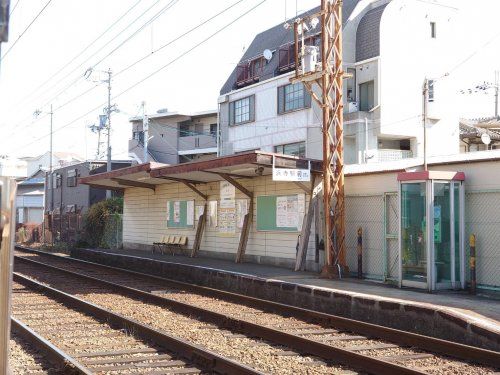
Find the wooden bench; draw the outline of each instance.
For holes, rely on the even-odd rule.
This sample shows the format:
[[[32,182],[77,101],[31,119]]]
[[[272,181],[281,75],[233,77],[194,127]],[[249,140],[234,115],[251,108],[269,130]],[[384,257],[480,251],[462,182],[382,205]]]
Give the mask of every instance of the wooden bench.
[[[171,250],[173,256],[175,253],[175,249],[177,248],[182,250],[182,247],[186,246],[188,241],[187,236],[182,236],[166,235],[162,237],[162,242],[154,242],[152,252],[153,254],[157,248],[162,255],[166,250]]]

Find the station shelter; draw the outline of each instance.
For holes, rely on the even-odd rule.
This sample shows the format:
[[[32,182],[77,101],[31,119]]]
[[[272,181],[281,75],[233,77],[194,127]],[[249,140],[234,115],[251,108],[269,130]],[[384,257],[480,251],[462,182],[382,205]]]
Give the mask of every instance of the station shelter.
[[[185,236],[188,242],[181,251],[190,256],[199,256],[279,266],[299,270],[320,271],[325,259],[322,243],[324,216],[321,193],[322,162],[260,151],[252,152],[174,165],[165,165],[152,162],[82,178],[80,182],[96,187],[124,191],[123,236],[123,249],[152,251],[154,242],[161,242],[165,236]],[[488,271],[500,262],[500,257],[495,246],[486,243],[486,234],[493,239],[500,236],[490,230],[498,211],[494,205],[500,200],[500,177],[486,179],[482,176],[490,173],[493,161],[471,160],[466,163],[460,161],[429,165],[429,171],[422,171],[417,161],[403,161],[391,169],[358,172],[354,169],[367,166],[346,167],[346,260],[350,271],[355,274],[358,268],[356,250],[358,229],[363,228],[363,277],[397,285],[401,287],[415,287],[429,290],[465,288],[468,280],[467,248],[465,239],[471,233],[477,233],[481,247],[477,261],[478,285],[494,289],[500,287],[500,275]],[[274,168],[294,170],[309,170],[309,181],[276,181],[273,177]],[[485,183],[498,185],[498,190],[481,188]],[[451,170],[466,170],[462,172],[444,172],[439,168],[444,165]],[[465,189],[465,173],[471,176],[468,180],[469,191]]]

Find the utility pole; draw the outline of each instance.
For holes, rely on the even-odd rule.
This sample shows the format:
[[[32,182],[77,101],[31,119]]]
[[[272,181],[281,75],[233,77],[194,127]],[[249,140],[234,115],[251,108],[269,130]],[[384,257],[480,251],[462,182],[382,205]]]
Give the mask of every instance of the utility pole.
[[[499,88],[500,83],[499,80],[499,71],[495,71],[495,82],[494,86],[495,92],[495,119],[498,120],[499,118],[498,112]]]
[[[344,74],[342,64],[342,0],[321,0],[321,9],[319,13],[313,14],[301,19],[296,19],[294,24],[295,44],[295,64],[296,72],[295,77],[291,79],[291,83],[302,82],[323,112],[322,120],[323,150],[323,191],[325,219],[324,243],[326,255],[326,263],[321,272],[322,277],[331,278],[341,277],[343,273],[348,271],[345,252],[345,213],[344,190],[343,122],[343,82]],[[304,33],[317,25],[320,17],[321,23],[321,70],[314,67],[309,71],[305,71],[308,64],[303,63],[305,55]],[[312,89],[315,82],[321,90],[321,97]],[[299,34],[302,35],[299,43]]]
[[[51,177],[51,182],[50,186],[52,187],[51,192],[51,211],[53,211],[54,207],[53,200],[54,202],[54,196],[53,179],[52,172],[53,174],[53,106],[51,103],[50,110],[50,152],[49,150],[50,156],[49,173],[50,179]]]
[[[149,130],[149,120],[147,115],[146,112],[145,102],[142,103],[143,115],[143,132],[144,146],[144,150],[143,163],[145,163],[149,162],[148,146]]]
[[[108,98],[107,115],[107,119],[108,123],[107,130],[107,172],[109,172],[112,170],[111,159],[112,154],[111,145],[111,114],[112,110],[111,105],[111,82],[112,72],[110,67],[107,72],[108,76],[107,82],[108,84]],[[107,199],[111,198],[111,190],[106,190],[106,197]]]
[[[423,152],[424,166],[424,170],[427,171],[428,170],[427,161],[427,110],[428,100],[429,80],[425,77],[424,81],[422,93],[423,101],[422,113],[423,133]]]

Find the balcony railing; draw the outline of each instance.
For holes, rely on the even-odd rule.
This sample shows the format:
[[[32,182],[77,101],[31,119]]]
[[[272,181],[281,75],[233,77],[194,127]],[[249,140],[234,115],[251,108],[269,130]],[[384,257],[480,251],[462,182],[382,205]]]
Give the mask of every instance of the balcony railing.
[[[413,154],[411,150],[407,150],[385,149],[378,149],[377,152],[376,157],[376,161],[381,162],[395,161],[405,159],[412,158]]]
[[[259,81],[260,77],[261,69],[255,69],[250,62],[245,62],[237,66],[237,76],[236,85],[239,87],[245,86]]]

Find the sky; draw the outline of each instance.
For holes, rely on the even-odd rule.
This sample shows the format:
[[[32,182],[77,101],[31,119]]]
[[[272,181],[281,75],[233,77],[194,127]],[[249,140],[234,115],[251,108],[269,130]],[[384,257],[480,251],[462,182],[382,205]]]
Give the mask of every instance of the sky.
[[[219,90],[256,34],[319,4],[319,0],[105,0],[11,0],[10,40],[2,45],[0,69],[0,155],[33,156],[49,150],[50,106],[53,106],[53,151],[71,151],[90,159],[96,157],[97,137],[88,127],[95,124],[107,103],[106,70],[112,69],[112,104],[116,104],[118,111],[112,115],[112,142],[114,158],[125,158],[131,132],[130,117],[142,114],[142,102],[150,115],[160,109],[190,112],[216,109]],[[457,66],[451,67],[450,77],[457,87],[466,89],[484,81],[493,81],[495,69],[500,69],[500,27],[496,18],[500,11],[500,0],[450,0],[446,3],[457,8],[459,22],[464,26],[457,29]],[[457,110],[462,118],[493,116],[494,98],[491,92],[457,96]],[[22,33],[47,3],[46,7],[27,31]],[[87,79],[83,75],[91,66],[93,70]],[[399,0],[432,2],[434,0]],[[41,112],[36,118],[33,113],[37,110]]]

